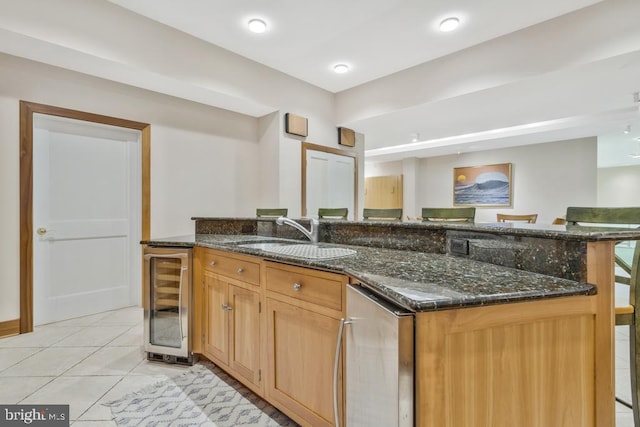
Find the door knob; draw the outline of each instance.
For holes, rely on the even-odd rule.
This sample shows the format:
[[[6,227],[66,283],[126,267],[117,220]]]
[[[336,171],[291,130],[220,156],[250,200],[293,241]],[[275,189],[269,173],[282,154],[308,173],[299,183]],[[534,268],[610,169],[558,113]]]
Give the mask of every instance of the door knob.
[[[47,233],[47,229],[43,227],[38,227],[36,231],[38,235],[42,235],[41,236]]]

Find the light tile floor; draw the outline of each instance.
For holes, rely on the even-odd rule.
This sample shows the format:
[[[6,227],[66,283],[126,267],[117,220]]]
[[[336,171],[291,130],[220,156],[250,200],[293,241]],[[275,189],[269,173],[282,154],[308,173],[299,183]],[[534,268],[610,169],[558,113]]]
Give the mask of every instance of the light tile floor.
[[[0,339],[0,403],[69,404],[73,427],[94,426],[115,426],[110,409],[101,403],[114,400],[141,389],[146,386],[181,373],[189,367],[147,361],[142,350],[143,316],[141,308],[133,307],[36,327],[33,333]]]
[[[142,308],[133,307],[36,327],[33,333],[0,339],[0,403],[6,404],[25,403],[69,404],[73,427],[98,427],[115,426],[110,409],[101,403],[114,400],[141,389],[146,386],[181,373],[189,367],[147,361],[142,350]],[[630,400],[628,327],[616,327],[616,387],[618,396]],[[616,403],[616,427],[633,427],[632,410]]]
[[[616,377],[616,395],[620,398],[625,400],[631,402],[630,368],[629,339],[629,327],[625,326],[617,326],[615,335],[616,341],[615,355]],[[621,404],[616,402],[616,427],[634,427],[632,410]]]

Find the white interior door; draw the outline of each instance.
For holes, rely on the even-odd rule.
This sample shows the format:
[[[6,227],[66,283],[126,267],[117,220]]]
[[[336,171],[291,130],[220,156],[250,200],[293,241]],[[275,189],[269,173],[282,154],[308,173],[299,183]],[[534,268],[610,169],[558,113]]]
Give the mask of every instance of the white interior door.
[[[317,217],[318,208],[349,208],[348,218],[353,220],[355,205],[354,193],[355,179],[354,173],[355,167],[355,158],[316,150],[306,150],[306,156],[307,186],[306,191],[307,217]]]
[[[141,234],[140,184],[140,131],[44,115],[36,114],[34,118],[33,154],[34,186],[33,204],[34,244],[34,324],[37,325],[139,304],[141,271],[139,242]]]

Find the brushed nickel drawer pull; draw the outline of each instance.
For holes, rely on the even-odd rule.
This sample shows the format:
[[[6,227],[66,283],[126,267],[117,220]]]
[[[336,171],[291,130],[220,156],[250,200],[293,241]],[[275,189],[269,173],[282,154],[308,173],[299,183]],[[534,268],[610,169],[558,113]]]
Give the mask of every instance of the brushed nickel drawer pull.
[[[211,267],[214,267],[216,265],[216,261],[212,261],[209,263]]]
[[[239,274],[243,274],[244,270],[241,266],[239,269],[238,267],[237,273]]]
[[[293,290],[297,292],[298,291],[301,289],[301,284],[297,283],[294,283],[293,286]]]

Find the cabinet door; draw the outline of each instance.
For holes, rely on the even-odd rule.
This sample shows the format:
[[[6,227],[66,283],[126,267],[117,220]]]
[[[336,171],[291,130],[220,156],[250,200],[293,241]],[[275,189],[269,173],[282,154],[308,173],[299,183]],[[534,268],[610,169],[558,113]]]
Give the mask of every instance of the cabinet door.
[[[401,174],[396,176],[381,176],[365,178],[365,208],[403,208],[403,178]]]
[[[268,371],[267,396],[285,406],[311,425],[318,426],[327,426],[334,425],[333,395],[333,374],[336,343],[339,326],[339,320],[288,304],[283,302],[267,298],[268,326],[268,356],[269,362]]]
[[[229,314],[231,318],[229,364],[233,370],[254,384],[259,385],[260,381],[260,298],[257,292],[235,286],[229,284],[229,304],[231,308]]]
[[[205,271],[204,276],[206,305],[204,314],[206,319],[205,324],[205,336],[204,351],[205,355],[213,357],[226,364],[229,364],[229,319],[228,310],[224,308],[228,306],[228,284]]]

